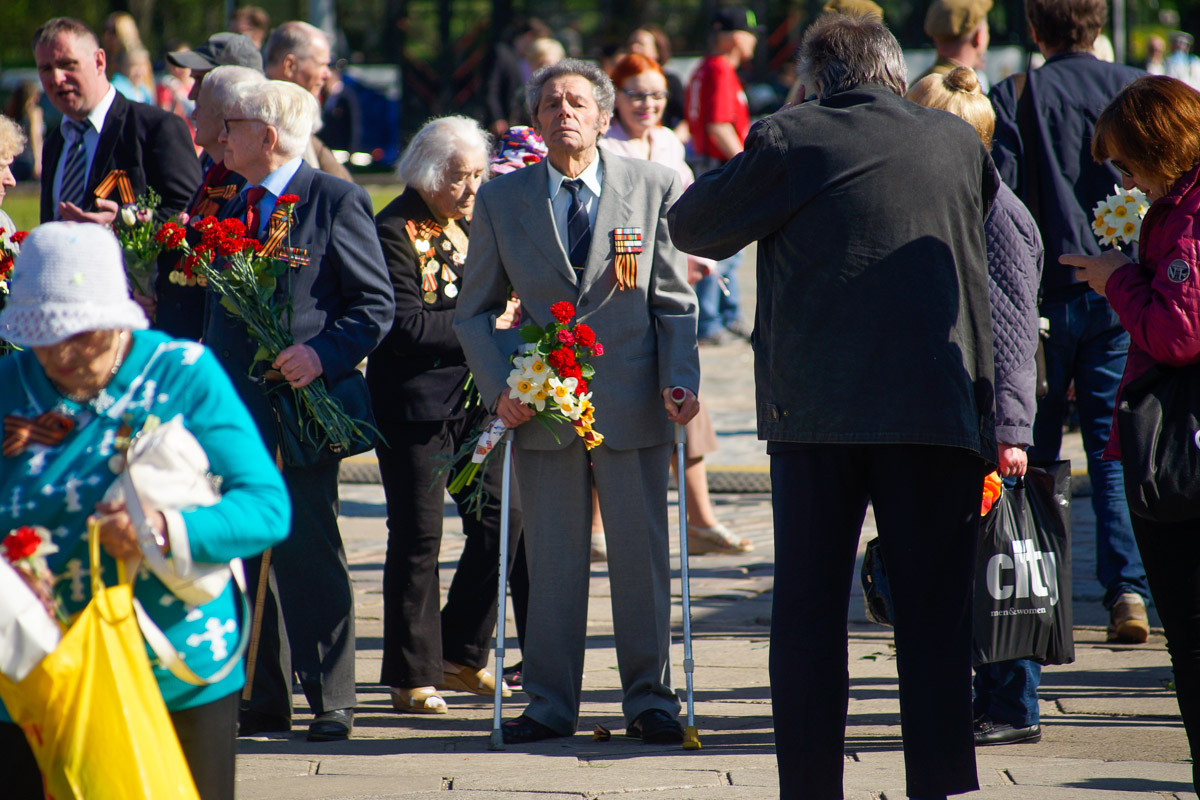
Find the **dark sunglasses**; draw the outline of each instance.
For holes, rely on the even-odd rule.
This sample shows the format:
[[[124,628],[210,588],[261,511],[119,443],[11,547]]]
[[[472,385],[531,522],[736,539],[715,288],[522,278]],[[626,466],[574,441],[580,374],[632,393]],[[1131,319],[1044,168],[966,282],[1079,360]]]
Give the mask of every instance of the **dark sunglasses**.
[[[1127,178],[1133,179],[1133,173],[1120,162],[1114,159],[1109,159],[1108,163],[1122,175]]]

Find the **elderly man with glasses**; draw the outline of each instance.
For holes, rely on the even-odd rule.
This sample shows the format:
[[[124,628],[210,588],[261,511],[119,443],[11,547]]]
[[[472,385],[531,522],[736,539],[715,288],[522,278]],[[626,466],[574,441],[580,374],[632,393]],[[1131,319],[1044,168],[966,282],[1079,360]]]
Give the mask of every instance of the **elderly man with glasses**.
[[[290,292],[292,344],[270,365],[258,364],[250,375],[256,348],[243,325],[210,297],[204,339],[224,364],[272,452],[278,448],[276,428],[264,390],[264,378],[280,377],[298,389],[322,377],[332,384],[350,377],[357,364],[381,342],[394,316],[392,287],[374,226],[370,198],[363,189],[313,169],[301,158],[319,112],[314,96],[292,82],[270,81],[241,85],[222,124],[225,166],[247,178],[242,191],[227,203],[218,216],[244,219],[250,236],[265,240],[276,203],[283,194],[296,196],[288,245],[281,253],[289,265],[277,291]],[[353,594],[337,521],[337,462],[306,468],[284,464],[283,473],[295,511],[289,540],[274,548],[258,663],[248,710],[242,712],[242,735],[291,728],[291,678],[295,670],[315,716],[307,737],[314,742],[346,739],[351,731],[355,699]],[[256,578],[261,570],[251,563],[249,573]]]

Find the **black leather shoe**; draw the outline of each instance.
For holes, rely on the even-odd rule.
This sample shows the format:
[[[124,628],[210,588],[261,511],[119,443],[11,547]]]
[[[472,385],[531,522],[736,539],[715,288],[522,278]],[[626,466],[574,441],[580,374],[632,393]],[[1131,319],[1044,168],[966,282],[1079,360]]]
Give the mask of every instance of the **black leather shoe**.
[[[501,728],[504,744],[521,744],[535,742],[564,735],[559,733],[526,715],[522,714],[516,718],[504,723]]]
[[[1023,743],[1035,743],[1041,740],[1040,724],[1026,727],[1015,727],[1006,723],[999,723],[985,718],[976,721],[974,729],[974,742],[976,746],[984,746]]]
[[[343,741],[349,738],[353,725],[353,709],[338,709],[318,714],[308,728],[307,740],[319,742]]]
[[[683,740],[683,731],[678,721],[666,712],[660,709],[652,708],[643,712],[627,727],[626,735],[650,744],[680,744]]]
[[[245,710],[240,713],[239,718],[238,737],[247,737],[267,733],[287,732],[291,730],[291,724],[288,719],[265,714],[260,712]]]

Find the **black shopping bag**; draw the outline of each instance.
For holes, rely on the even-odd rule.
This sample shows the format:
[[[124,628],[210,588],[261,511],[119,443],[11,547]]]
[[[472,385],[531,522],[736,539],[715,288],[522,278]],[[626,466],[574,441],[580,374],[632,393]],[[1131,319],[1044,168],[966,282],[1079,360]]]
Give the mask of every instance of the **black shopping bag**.
[[[974,664],[982,664],[1028,657],[1044,664],[1066,664],[1074,661],[1070,537],[1070,466],[1068,460],[1030,468],[1014,489],[1006,489],[982,522],[976,560],[974,615]]]

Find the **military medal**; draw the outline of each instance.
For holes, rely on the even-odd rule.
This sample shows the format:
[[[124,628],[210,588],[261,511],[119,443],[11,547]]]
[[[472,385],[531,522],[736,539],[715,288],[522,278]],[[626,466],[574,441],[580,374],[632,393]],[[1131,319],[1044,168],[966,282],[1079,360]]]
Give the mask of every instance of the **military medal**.
[[[636,285],[637,267],[637,255],[643,251],[642,240],[642,229],[638,227],[614,228],[613,235],[615,253],[614,266],[619,290],[627,290]]]
[[[444,286],[443,291],[446,297],[452,299],[456,297],[459,291],[456,285],[452,283],[449,283]]]
[[[428,304],[432,304],[436,301],[437,297],[436,293],[433,291],[424,291],[423,298],[424,302]]]

